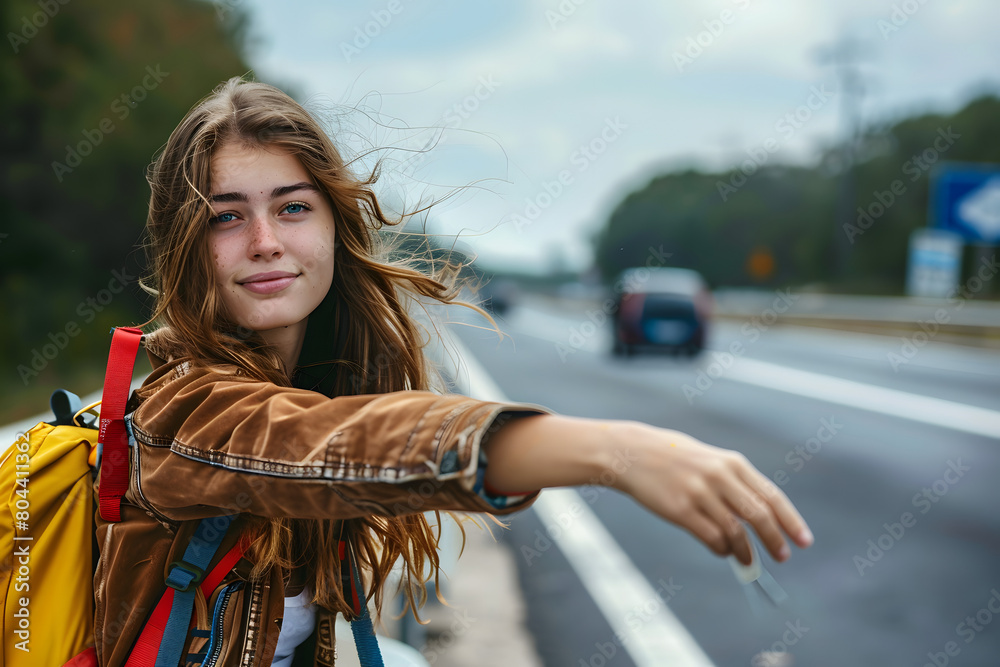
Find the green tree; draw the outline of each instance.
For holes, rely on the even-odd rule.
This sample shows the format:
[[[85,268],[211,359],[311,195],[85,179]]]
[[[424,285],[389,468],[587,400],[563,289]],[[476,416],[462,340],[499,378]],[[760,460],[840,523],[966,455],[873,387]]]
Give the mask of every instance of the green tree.
[[[251,72],[243,56],[246,16],[226,5],[188,0],[166,3],[134,3],[121,0],[66,4],[11,0],[0,9],[8,50],[0,65],[0,103],[5,121],[0,127],[0,203],[5,211],[0,239],[0,288],[7,317],[0,331],[0,383],[5,396],[22,395],[28,414],[40,411],[39,398],[61,384],[78,391],[91,391],[100,385],[100,373],[107,354],[109,327],[145,320],[147,302],[134,280],[143,273],[144,257],[140,248],[148,200],[145,170],[185,112],[223,80]],[[115,293],[119,282],[129,282],[127,289]]]
[[[671,265],[698,269],[713,286],[776,285],[822,283],[831,291],[897,294],[903,291],[909,235],[915,229],[926,226],[929,178],[942,161],[993,163],[1000,161],[1000,99],[983,95],[953,114],[929,114],[903,119],[864,137],[855,174],[857,194],[849,227],[835,219],[840,147],[834,146],[821,155],[815,166],[801,168],[769,163],[748,176],[737,171],[717,174],[688,170],[657,175],[644,187],[625,196],[594,239],[596,264],[607,281],[624,268],[646,263],[650,246],[672,254]],[[748,257],[762,249],[773,258],[774,271],[768,276],[752,275],[748,268]],[[848,242],[847,275],[834,277],[834,242]]]

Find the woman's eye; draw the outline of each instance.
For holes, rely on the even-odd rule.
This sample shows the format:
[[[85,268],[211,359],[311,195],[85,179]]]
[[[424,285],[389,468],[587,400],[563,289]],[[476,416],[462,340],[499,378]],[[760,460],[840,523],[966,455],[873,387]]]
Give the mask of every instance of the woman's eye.
[[[209,223],[225,223],[233,221],[235,218],[235,214],[231,213],[223,213],[218,215],[211,218]]]
[[[284,208],[284,212],[294,215],[310,210],[308,206],[305,203],[299,202],[288,203]]]

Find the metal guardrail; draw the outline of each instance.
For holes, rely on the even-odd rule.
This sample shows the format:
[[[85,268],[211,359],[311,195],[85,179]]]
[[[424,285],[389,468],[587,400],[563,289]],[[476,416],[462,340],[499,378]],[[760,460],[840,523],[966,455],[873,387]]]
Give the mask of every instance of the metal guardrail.
[[[971,300],[959,298],[937,299],[797,293],[793,290],[779,290],[771,292],[733,290],[715,292],[715,316],[721,319],[776,324],[790,324],[889,335],[907,335],[921,331],[938,340],[990,347],[1000,347],[1000,302]]]

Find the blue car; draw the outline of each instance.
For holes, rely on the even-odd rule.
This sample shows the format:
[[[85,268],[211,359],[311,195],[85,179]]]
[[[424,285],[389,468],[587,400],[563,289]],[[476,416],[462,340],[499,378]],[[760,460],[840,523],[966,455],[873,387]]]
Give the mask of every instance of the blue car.
[[[624,271],[614,284],[617,295],[615,312],[613,353],[628,356],[641,352],[666,352],[694,357],[704,349],[712,307],[712,297],[705,281],[697,271],[677,268],[632,268]]]

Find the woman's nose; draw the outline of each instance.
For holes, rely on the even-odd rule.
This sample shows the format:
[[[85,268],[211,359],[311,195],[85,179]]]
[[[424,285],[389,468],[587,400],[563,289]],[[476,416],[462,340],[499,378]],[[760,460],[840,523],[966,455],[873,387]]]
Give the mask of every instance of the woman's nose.
[[[273,223],[265,218],[258,216],[251,221],[250,232],[250,242],[248,248],[248,255],[254,259],[273,258],[280,257],[283,253],[283,246],[278,232]]]

